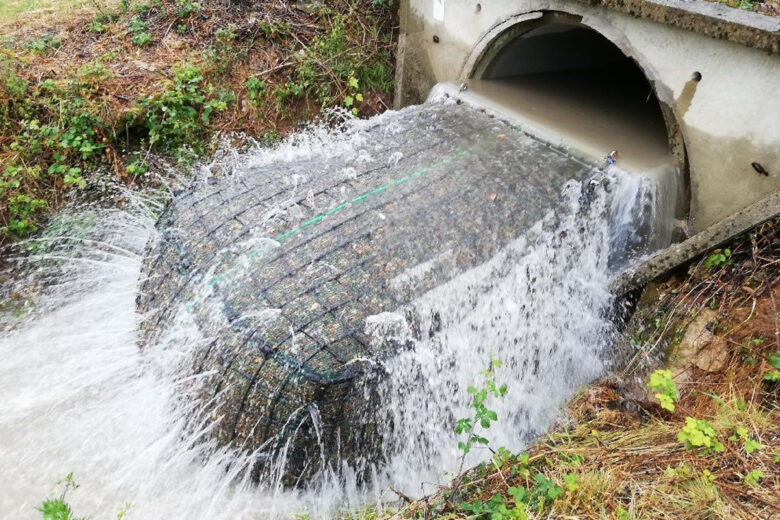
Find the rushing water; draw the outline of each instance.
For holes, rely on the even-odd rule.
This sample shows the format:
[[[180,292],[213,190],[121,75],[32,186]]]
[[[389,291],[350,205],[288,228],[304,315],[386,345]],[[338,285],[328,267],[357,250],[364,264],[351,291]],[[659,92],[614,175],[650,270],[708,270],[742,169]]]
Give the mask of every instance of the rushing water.
[[[6,295],[35,288],[33,302],[20,317],[5,316],[6,329],[0,337],[0,391],[4,404],[0,420],[0,510],[6,518],[36,518],[35,506],[56,490],[55,481],[72,471],[81,487],[67,495],[76,512],[94,519],[112,518],[126,503],[130,519],[229,519],[286,517],[300,513],[325,518],[336,510],[395,500],[390,485],[412,494],[428,492],[459,464],[456,438],[452,428],[456,418],[468,416],[466,386],[479,383],[479,372],[491,357],[505,362],[495,377],[510,389],[506,397],[493,403],[500,420],[485,434],[493,445],[517,450],[561,416],[559,407],[579,386],[603,373],[612,327],[606,315],[611,303],[608,285],[615,250],[635,242],[636,204],[651,197],[656,188],[647,179],[614,171],[588,186],[573,181],[562,187],[565,203],[491,259],[417,299],[405,310],[418,316],[420,329],[439,332],[386,362],[379,416],[394,426],[383,443],[387,464],[374,469],[372,482],[358,485],[349,467],[331,468],[304,491],[283,490],[276,482],[253,483],[249,478],[250,456],[217,447],[210,438],[211,423],[191,424],[203,403],[194,398],[201,381],[186,370],[204,338],[188,312],[180,313],[155,347],[138,350],[135,304],[138,280],[146,243],[156,240],[153,213],[145,203],[122,210],[80,210],[61,217],[71,223],[59,237],[29,242],[14,263]],[[361,144],[355,137],[319,134],[243,157],[227,152],[217,160],[241,176],[241,164],[282,162],[303,155],[326,155]],[[401,313],[386,313],[368,318],[367,325],[377,339],[410,335]],[[395,280],[398,285],[414,283],[430,266],[420,264]],[[486,456],[486,451],[475,451],[469,464]]]

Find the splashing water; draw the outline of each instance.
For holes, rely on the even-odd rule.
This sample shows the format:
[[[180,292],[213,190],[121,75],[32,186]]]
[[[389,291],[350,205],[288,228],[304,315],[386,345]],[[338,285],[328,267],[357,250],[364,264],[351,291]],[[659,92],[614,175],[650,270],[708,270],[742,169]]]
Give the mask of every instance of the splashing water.
[[[5,318],[6,329],[0,337],[0,391],[6,403],[0,421],[0,510],[10,518],[37,518],[36,506],[53,491],[53,481],[72,471],[81,487],[67,496],[77,514],[109,519],[126,503],[131,519],[207,518],[226,519],[286,517],[303,513],[326,518],[336,510],[384,500],[389,484],[410,494],[419,493],[421,484],[443,482],[445,472],[457,470],[458,456],[453,428],[455,419],[468,415],[466,390],[491,357],[505,361],[496,378],[510,388],[506,397],[495,405],[500,420],[486,434],[492,445],[518,450],[560,417],[559,407],[578,387],[604,372],[612,327],[608,319],[611,247],[627,241],[637,216],[624,209],[649,196],[656,187],[645,179],[615,171],[604,185],[585,187],[573,180],[562,187],[564,203],[487,262],[418,297],[404,309],[367,318],[367,328],[376,341],[409,336],[409,315],[415,316],[415,326],[426,333],[410,348],[387,360],[379,392],[382,397],[377,416],[393,426],[382,444],[386,464],[375,466],[370,483],[359,485],[350,467],[331,468],[304,490],[284,490],[275,482],[251,482],[252,455],[218,447],[209,435],[213,426],[206,421],[192,426],[205,404],[195,397],[207,374],[189,375],[193,356],[207,340],[189,313],[180,311],[155,348],[138,349],[135,304],[138,278],[146,243],[156,237],[153,217],[144,210],[74,212],[91,223],[88,232],[49,240],[43,253],[33,249],[16,263],[17,271],[31,272],[36,281],[35,306],[21,319]],[[321,131],[297,137],[274,150],[238,155],[226,150],[214,161],[239,177],[243,168],[279,163],[303,156],[323,157],[356,149],[370,162],[369,131],[384,124],[382,117],[342,130],[338,136]],[[431,267],[420,264],[393,280],[399,288],[414,285]],[[33,283],[17,274],[9,293]],[[487,455],[478,451],[470,456],[469,464]],[[308,179],[290,179],[291,186],[304,185]],[[447,266],[446,250],[435,262]]]

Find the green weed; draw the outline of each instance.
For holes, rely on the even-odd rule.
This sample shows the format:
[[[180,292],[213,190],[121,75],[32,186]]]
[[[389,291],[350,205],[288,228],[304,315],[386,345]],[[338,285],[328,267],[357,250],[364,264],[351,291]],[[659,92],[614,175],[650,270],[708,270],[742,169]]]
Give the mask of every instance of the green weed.
[[[150,146],[163,152],[172,152],[181,159],[185,145],[189,146],[197,153],[203,152],[203,142],[208,133],[207,126],[213,113],[226,110],[229,103],[235,101],[235,94],[225,90],[217,90],[205,83],[202,70],[191,62],[186,62],[178,65],[174,71],[174,79],[171,87],[160,93],[143,100],[139,105],[141,116],[141,122],[148,132]]]
[[[245,83],[245,87],[247,90],[250,101],[253,105],[257,106],[262,98],[264,98],[267,89],[267,85],[265,81],[263,81],[256,77],[250,77]]]
[[[753,469],[747,473],[744,477],[744,481],[747,486],[752,487],[756,486],[758,483],[764,476],[763,472],[757,469]]]
[[[68,491],[77,489],[80,486],[74,481],[72,472],[61,481],[64,486],[62,491],[59,496],[53,498],[45,499],[37,509],[42,515],[43,520],[87,520],[86,517],[76,517],[72,511],[71,507],[66,501],[66,496]]]
[[[193,2],[190,0],[176,0],[175,4],[176,12],[176,17],[179,19],[186,19],[194,15],[199,15],[203,9],[202,5],[198,2]]]
[[[717,249],[705,259],[704,264],[705,268],[710,269],[714,267],[720,267],[725,265],[730,262],[731,256],[731,250],[727,248],[722,250],[721,249]]]
[[[149,32],[148,24],[141,19],[140,16],[134,16],[128,24],[128,30],[132,35],[131,40],[133,44],[142,47],[149,45],[153,40],[153,38]]]
[[[463,457],[470,452],[475,445],[488,445],[490,441],[478,434],[481,429],[488,429],[494,421],[498,420],[496,412],[488,408],[486,404],[488,397],[501,398],[507,393],[506,385],[496,386],[494,375],[495,370],[502,367],[502,362],[498,360],[491,360],[489,368],[481,373],[484,379],[482,388],[469,386],[467,391],[471,398],[469,406],[473,411],[473,416],[460,419],[456,422],[455,433],[461,436],[465,436],[464,440],[458,442],[458,447],[463,453]]]
[[[724,445],[719,440],[716,431],[710,422],[703,420],[686,417],[686,424],[678,434],[678,440],[684,443],[687,449],[691,450],[696,449],[700,449],[705,453],[715,452],[718,453],[724,451]]]
[[[52,51],[58,49],[62,44],[60,37],[52,34],[47,33],[36,39],[32,40],[27,43],[27,49],[44,55],[48,54]]]
[[[762,379],[765,381],[774,383],[780,381],[780,353],[773,353],[768,356],[768,362],[773,368],[764,374]]]
[[[271,21],[262,21],[257,25],[266,39],[271,41],[283,39],[290,35],[291,31],[290,25],[285,23],[279,23]]]
[[[676,385],[672,378],[672,374],[670,370],[657,370],[651,374],[648,386],[652,391],[656,392],[655,395],[659,402],[661,407],[671,412],[675,411],[675,404],[679,398],[678,390]]]

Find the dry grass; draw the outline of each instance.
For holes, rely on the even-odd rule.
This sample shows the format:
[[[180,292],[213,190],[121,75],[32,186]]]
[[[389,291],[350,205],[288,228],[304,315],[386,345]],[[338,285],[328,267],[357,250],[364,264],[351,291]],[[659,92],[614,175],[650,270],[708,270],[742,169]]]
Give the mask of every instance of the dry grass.
[[[407,506],[397,515],[403,518],[525,518],[518,510],[512,513],[513,499],[506,493],[509,486],[533,487],[532,475],[541,473],[563,488],[562,495],[541,511],[529,507],[528,518],[590,519],[762,519],[780,519],[780,384],[762,380],[770,368],[768,354],[780,352],[779,304],[780,300],[780,218],[763,225],[731,245],[731,261],[725,266],[705,268],[705,257],[683,276],[673,277],[655,287],[654,298],[641,304],[625,335],[641,346],[638,357],[649,355],[652,348],[670,351],[670,360],[681,368],[676,375],[680,398],[673,414],[661,409],[644,385],[652,365],[640,370],[636,360],[620,373],[585,388],[569,403],[569,424],[552,432],[529,449],[527,465],[512,457],[499,471],[483,465],[468,472],[457,499],[448,488]],[[724,366],[711,372],[696,367],[696,359],[674,357],[686,329],[706,309],[712,336],[701,352],[725,344]],[[719,453],[688,449],[677,437],[687,417],[710,421],[725,448]],[[486,501],[498,494],[510,508],[509,516],[476,515],[458,505],[463,502]],[[748,453],[743,440],[734,434],[737,428],[744,428],[749,438],[762,444],[761,449]],[[757,471],[763,475],[756,483],[746,482],[746,476]],[[577,484],[567,488],[564,476]]]
[[[1,0],[0,5],[0,34],[4,33],[7,26],[18,26],[22,25],[43,27],[96,13],[101,9],[107,8],[114,4],[113,0],[109,2],[101,0],[98,4],[97,0]]]

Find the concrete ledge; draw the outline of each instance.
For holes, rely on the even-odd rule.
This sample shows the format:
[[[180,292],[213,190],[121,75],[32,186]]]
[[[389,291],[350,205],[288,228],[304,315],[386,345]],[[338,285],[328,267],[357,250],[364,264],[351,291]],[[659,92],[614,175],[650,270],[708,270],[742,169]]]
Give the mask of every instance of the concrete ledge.
[[[753,12],[741,10],[715,3],[697,0],[574,0],[577,2],[592,6],[599,6],[633,16],[696,32],[717,39],[724,40],[776,54],[780,54],[780,17],[772,17]]]
[[[652,256],[643,262],[637,267],[620,275],[613,280],[611,287],[614,294],[623,295],[634,289],[644,285],[667,272],[724,243],[733,237],[747,231],[753,227],[780,215],[780,190],[719,222],[705,229],[688,239],[672,246]]]

